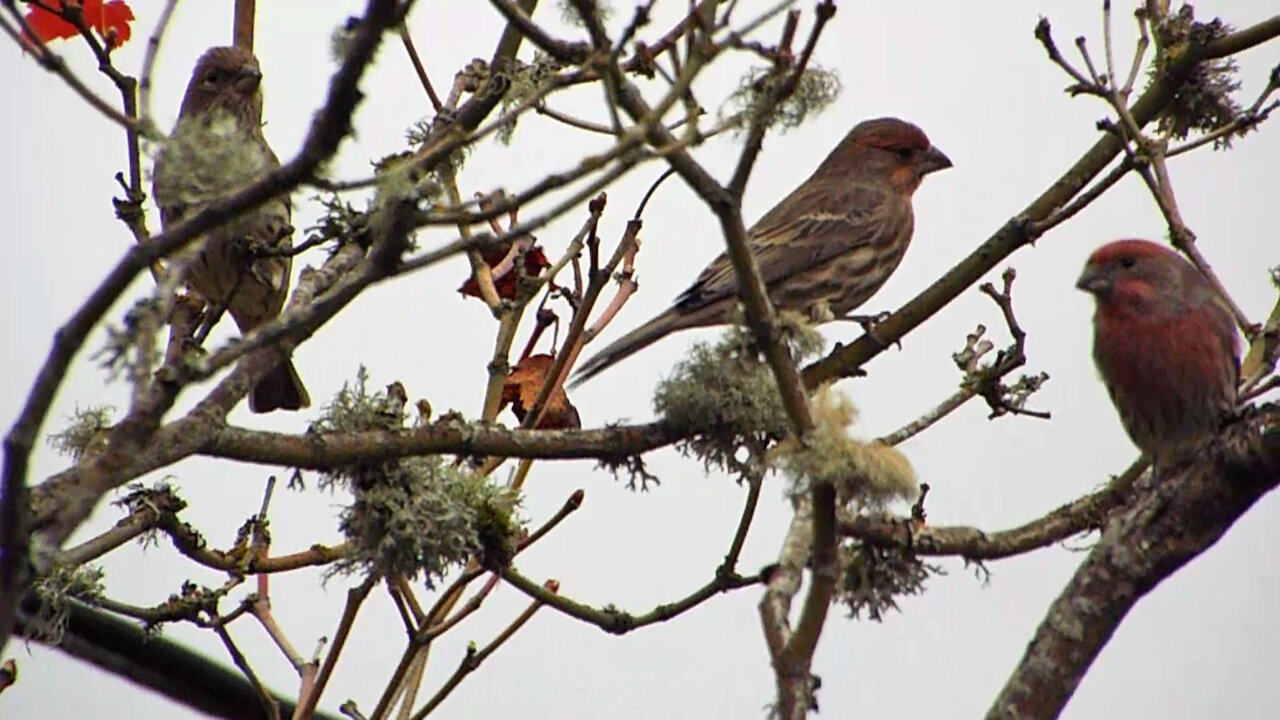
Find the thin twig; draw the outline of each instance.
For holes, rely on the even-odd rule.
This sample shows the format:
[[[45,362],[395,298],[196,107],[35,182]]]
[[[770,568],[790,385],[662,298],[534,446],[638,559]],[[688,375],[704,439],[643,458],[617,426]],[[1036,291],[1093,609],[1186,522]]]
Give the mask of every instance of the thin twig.
[[[443,109],[443,105],[430,80],[427,72],[418,54],[410,36],[407,25],[401,25],[398,31],[405,49],[434,110],[438,113]]]
[[[1162,153],[1148,156],[1149,166],[1141,166],[1136,169],[1152,193],[1168,223],[1173,244],[1191,260],[1215,289],[1228,307],[1239,328],[1251,338],[1257,327],[1248,318],[1196,246],[1196,236],[1184,222],[1174,196],[1167,168]]]
[[[221,640],[231,656],[234,663],[245,675],[260,697],[266,716],[272,720],[280,720],[279,708],[269,692],[251,668],[243,654],[235,644],[224,625],[220,624],[213,626],[214,631]]]
[[[668,621],[694,608],[719,594],[760,584],[764,581],[763,575],[740,576],[735,573],[720,574],[688,595],[675,601],[658,605],[648,612],[636,616],[612,607],[596,608],[571,600],[549,590],[519,573],[512,566],[501,570],[502,579],[525,594],[552,607],[561,613],[596,626],[608,633],[620,635],[625,634],[652,624]]]
[[[270,607],[270,602],[266,595],[257,594],[250,604],[249,614],[257,619],[269,636],[285,656],[294,669],[300,674],[305,666],[305,661],[292,645],[275,619]]]
[[[253,51],[256,13],[256,0],[235,0],[233,27],[233,44],[246,50]]]
[[[53,52],[31,32],[22,16],[12,4],[5,3],[7,9],[14,15],[16,22],[21,29],[17,29],[7,21],[0,17],[0,29],[20,48],[30,53],[33,58],[41,67],[57,76],[78,95],[103,116],[127,130],[144,133],[151,139],[159,139],[156,135],[149,133],[135,120],[117,110],[87,87],[73,72],[62,57]],[[34,42],[28,42],[23,38],[34,38]]]
[[[877,442],[892,446],[900,444],[922,432],[961,407],[978,394],[975,387],[965,385],[949,396],[932,409],[898,429],[877,439]]]
[[[1249,402],[1272,391],[1280,388],[1280,376],[1272,376],[1265,381],[1257,384],[1243,393],[1238,401],[1241,403]]]
[[[147,42],[138,83],[140,118],[141,123],[145,126],[153,125],[153,116],[151,109],[152,74],[162,40],[178,0],[167,0],[158,17],[156,25]]]
[[[1106,82],[1119,94],[1121,89],[1117,84],[1116,66],[1114,60],[1112,36],[1112,17],[1111,0],[1103,0],[1103,23],[1104,45],[1104,54],[1106,65]]]
[[[1135,13],[1140,35],[1135,45],[1134,55],[1126,81],[1119,91],[1120,95],[1127,100],[1133,89],[1142,66],[1144,57],[1150,42],[1146,13],[1140,10]]]
[[[1082,210],[1090,205],[1134,168],[1134,163],[1132,158],[1126,155],[1108,174],[1075,197],[1072,201],[1066,204],[1041,221],[1028,223],[1028,232],[1038,237],[1073,217]]]
[[[926,557],[959,557],[973,563],[1014,557],[1063,542],[1074,536],[1101,529],[1110,513],[1128,501],[1132,487],[1148,466],[1139,460],[1115,477],[1103,488],[1057,508],[1034,520],[1006,530],[991,532],[964,526],[921,526],[907,518],[884,519],[862,516],[841,518],[839,529],[842,536],[852,537],[867,543],[898,548]]]
[[[746,478],[748,490],[736,530],[722,564],[716,569],[716,576],[734,576],[736,572],[736,567],[750,527],[753,521],[763,482],[763,473],[756,473]]]
[[[485,647],[477,651],[473,647],[468,649],[459,667],[434,696],[417,712],[413,714],[412,720],[422,720],[440,704],[464,678],[476,669],[524,625],[541,607],[543,603],[534,601]],[[550,581],[547,588],[555,587]]]
[[[1050,21],[1042,15],[1035,29],[1035,36],[1045,49],[1051,62],[1057,65],[1075,80],[1076,84],[1081,87],[1093,84],[1063,56],[1052,37]]]

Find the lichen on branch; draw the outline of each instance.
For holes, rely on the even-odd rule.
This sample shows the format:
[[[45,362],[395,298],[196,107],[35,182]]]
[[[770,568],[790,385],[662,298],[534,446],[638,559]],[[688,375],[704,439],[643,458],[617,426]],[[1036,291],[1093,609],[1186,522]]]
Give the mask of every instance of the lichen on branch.
[[[894,448],[877,441],[861,441],[849,435],[846,428],[856,419],[856,410],[848,397],[825,385],[810,397],[810,410],[816,426],[802,438],[790,435],[777,444],[769,453],[770,464],[792,480],[791,493],[807,493],[814,483],[831,483],[836,489],[842,505],[855,504],[859,509],[880,508],[894,500],[910,500],[919,494],[919,487],[914,471],[905,456]]]
[[[519,525],[514,513],[519,499],[472,471],[469,466],[456,464],[437,454],[384,461],[374,460],[322,470],[320,484],[323,490],[339,485],[352,491],[355,500],[339,512],[339,527],[346,538],[351,552],[335,563],[331,572],[375,574],[415,578],[421,575],[430,588],[451,568],[463,566],[474,555],[486,566],[504,566],[513,553]],[[345,384],[310,429],[317,433],[404,429],[408,417],[404,389],[396,382],[384,392],[371,393],[367,388],[368,372],[361,365],[354,383]]]
[[[63,430],[57,433],[51,433],[47,438],[48,445],[60,454],[70,457],[73,461],[77,461],[104,432],[110,429],[113,407],[106,405],[92,405],[83,409],[78,407]]]
[[[773,372],[760,354],[758,344],[747,330],[735,325],[714,345],[699,343],[694,345],[685,359],[677,363],[670,376],[659,383],[653,400],[655,411],[663,421],[673,427],[689,430],[689,439],[677,443],[680,450],[701,460],[706,468],[718,467],[740,471],[740,449],[745,446],[763,448],[785,436],[791,428]],[[822,348],[822,337],[793,315],[785,313],[779,318],[784,339],[795,360],[815,356]]]
[[[737,117],[737,132],[744,132],[761,113],[767,113],[766,127],[776,127],[785,131],[801,126],[810,115],[822,112],[836,100],[842,88],[838,72],[811,63],[800,77],[792,94],[781,102],[775,104],[771,99],[779,83],[786,82],[788,76],[777,72],[774,68],[762,66],[752,68],[740,81],[739,87],[732,93],[721,108],[720,117],[722,122]]]

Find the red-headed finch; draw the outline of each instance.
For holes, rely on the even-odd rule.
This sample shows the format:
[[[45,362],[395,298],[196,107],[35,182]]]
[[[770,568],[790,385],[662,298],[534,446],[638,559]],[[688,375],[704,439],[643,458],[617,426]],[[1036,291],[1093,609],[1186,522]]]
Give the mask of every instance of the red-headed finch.
[[[748,242],[776,308],[803,313],[820,322],[844,316],[865,302],[882,286],[901,261],[912,238],[914,222],[911,198],[925,175],[953,166],[949,158],[932,145],[920,127],[896,118],[878,118],[856,124],[809,177],[750,228]],[[579,368],[576,385],[671,333],[685,329],[726,323],[738,300],[736,275],[726,253],[719,255],[667,311],[606,347]]]
[[[262,75],[255,55],[239,47],[214,47],[203,54],[192,71],[175,128],[156,158],[152,193],[160,210],[162,225],[168,227],[201,210],[212,200],[244,187],[280,165],[262,134]],[[280,315],[290,282],[291,256],[264,252],[291,249],[291,205],[288,197],[278,197],[206,235],[185,271],[184,282],[210,306],[222,306],[231,314],[242,334]],[[305,408],[311,401],[291,362],[285,358],[250,392],[249,407],[255,413]]]
[[[1169,249],[1148,241],[1129,239],[1106,244],[1092,253],[1076,286],[1096,297],[1093,352],[1097,368],[1131,440],[1151,459],[1157,471],[1205,444],[1236,406],[1240,350],[1239,337],[1231,314],[1216,291],[1194,266]]]

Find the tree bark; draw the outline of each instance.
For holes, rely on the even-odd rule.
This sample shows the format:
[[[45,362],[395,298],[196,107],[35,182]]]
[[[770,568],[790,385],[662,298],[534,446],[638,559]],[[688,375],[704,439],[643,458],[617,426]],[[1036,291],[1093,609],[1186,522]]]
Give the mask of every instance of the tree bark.
[[[988,712],[988,720],[1024,720],[1057,718],[1091,665],[1132,607],[1166,578],[1215,544],[1256,501],[1280,484],[1280,404],[1273,403],[1252,412],[1226,429],[1213,446],[1189,466],[1175,467],[1161,479],[1143,478],[1130,504],[1116,511],[1107,521],[1099,541],[1050,608],[1014,672]]]

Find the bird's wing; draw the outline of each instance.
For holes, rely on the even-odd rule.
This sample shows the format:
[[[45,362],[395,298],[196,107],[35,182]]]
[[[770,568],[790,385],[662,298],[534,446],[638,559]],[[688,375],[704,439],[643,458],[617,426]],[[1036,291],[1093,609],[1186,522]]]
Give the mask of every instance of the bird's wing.
[[[1214,336],[1222,343],[1225,356],[1230,358],[1233,362],[1234,375],[1232,379],[1238,384],[1240,380],[1241,360],[1241,346],[1239,333],[1236,324],[1234,315],[1223,298],[1214,291],[1214,300],[1209,304],[1208,314],[1214,329]]]
[[[1184,299],[1197,307],[1204,307],[1213,337],[1220,343],[1224,358],[1228,358],[1234,363],[1232,381],[1238,383],[1241,363],[1242,348],[1234,314],[1227,301],[1202,274],[1200,270],[1189,263],[1180,263],[1185,277],[1182,284],[1184,288],[1189,288]]]
[[[159,209],[162,228],[170,227],[180,222],[187,213],[187,205],[181,198],[179,180],[169,156],[162,146],[157,155],[153,170],[152,197]]]
[[[805,183],[762,217],[748,232],[750,246],[766,285],[773,286],[798,273],[823,264],[840,255],[886,242],[901,230],[892,208],[897,200],[891,196],[891,189],[874,185],[851,184],[842,186]],[[693,311],[737,293],[737,283],[735,273],[726,253],[722,253],[705,269],[694,283],[676,300],[676,308],[682,311]]]

